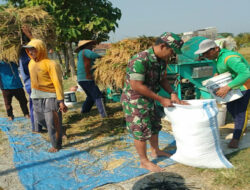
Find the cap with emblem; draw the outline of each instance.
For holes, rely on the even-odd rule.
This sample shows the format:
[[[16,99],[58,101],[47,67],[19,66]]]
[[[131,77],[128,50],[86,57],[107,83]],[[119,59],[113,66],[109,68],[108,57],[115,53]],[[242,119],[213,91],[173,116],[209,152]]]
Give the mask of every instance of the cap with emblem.
[[[178,35],[171,32],[167,32],[163,33],[160,37],[160,39],[166,43],[169,47],[173,49],[173,51],[177,54],[181,54],[182,52],[181,53],[181,48],[184,43],[183,41]]]

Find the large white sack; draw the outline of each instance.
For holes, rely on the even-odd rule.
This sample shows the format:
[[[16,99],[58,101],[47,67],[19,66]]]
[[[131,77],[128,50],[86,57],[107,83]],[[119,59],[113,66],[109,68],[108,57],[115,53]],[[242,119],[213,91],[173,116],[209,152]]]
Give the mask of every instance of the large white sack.
[[[232,165],[224,156],[221,149],[220,144],[218,125],[217,118],[218,111],[215,99],[210,99],[208,100],[190,100],[187,102],[191,105],[183,105],[175,104],[174,103],[175,107],[171,107],[163,108],[172,125],[172,129],[176,142],[177,152],[170,158],[180,163],[191,166],[203,168],[232,168]]]

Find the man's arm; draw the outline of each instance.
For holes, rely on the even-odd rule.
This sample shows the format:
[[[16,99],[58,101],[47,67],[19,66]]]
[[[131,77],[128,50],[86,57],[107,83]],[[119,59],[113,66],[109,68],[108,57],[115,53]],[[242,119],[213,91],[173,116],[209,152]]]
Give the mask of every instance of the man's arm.
[[[59,102],[59,107],[60,111],[65,112],[67,111],[67,107],[64,103],[64,97],[62,81],[62,73],[60,65],[54,62],[51,65],[50,63],[49,72],[48,70],[51,79],[54,85],[56,92],[57,99],[60,103]]]
[[[174,91],[173,90],[171,86],[168,81],[167,76],[164,76],[162,80],[160,82],[161,87],[167,92],[170,94]]]
[[[57,100],[62,101],[60,100],[64,100],[64,95],[62,81],[62,72],[59,64],[51,61],[52,62],[48,65],[49,67],[49,68],[48,72],[52,82],[56,91]]]
[[[231,88],[235,88],[234,87],[242,85],[249,79],[250,73],[249,66],[247,65],[243,62],[242,61],[240,57],[233,57],[229,59],[226,64],[227,64],[227,66],[237,74],[236,78],[227,85]]]
[[[25,86],[26,89],[29,94],[31,93],[30,74],[29,75],[28,65],[30,60],[27,54],[22,49],[21,54],[21,55],[19,59],[19,63],[21,76],[24,82]]]
[[[84,56],[85,56],[90,59],[94,60],[101,57],[100,55],[90,50],[86,49],[84,51]]]
[[[229,59],[226,64],[227,64],[227,66],[237,74],[236,78],[233,80],[227,85],[223,87],[219,88],[219,89],[216,93],[216,95],[221,97],[224,98],[232,88],[242,85],[248,80],[250,75],[250,71],[248,66],[242,62],[241,57],[233,57]]]
[[[22,28],[22,30],[26,37],[30,38],[29,39],[30,41],[33,37],[30,29],[27,25],[23,25]]]
[[[161,87],[167,92],[169,93],[171,97],[171,101],[178,104],[184,104],[184,102],[179,100],[178,96],[175,91],[174,92],[171,86],[168,81],[167,76],[164,76],[160,83]]]
[[[152,91],[145,85],[144,86],[143,81],[140,81],[132,80],[131,79],[130,84],[133,90],[137,92],[142,95],[152,99],[155,100],[159,101],[162,105],[164,107],[172,107],[173,105],[171,101],[170,100],[170,99],[165,98],[158,95]]]

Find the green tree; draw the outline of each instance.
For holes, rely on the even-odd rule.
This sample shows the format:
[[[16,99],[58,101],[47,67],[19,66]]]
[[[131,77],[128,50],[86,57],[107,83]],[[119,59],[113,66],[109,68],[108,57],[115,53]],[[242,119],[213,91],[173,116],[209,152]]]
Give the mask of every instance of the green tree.
[[[238,34],[235,38],[235,40],[239,49],[241,47],[244,46],[250,46],[250,33],[242,33]]]
[[[234,37],[233,33],[223,32],[225,33],[218,33],[218,35],[223,37],[226,38],[229,36]]]
[[[7,0],[8,3],[18,7],[33,6],[39,5],[44,7],[47,12],[55,18],[56,24],[56,32],[58,39],[58,43],[59,49],[66,47],[71,67],[71,73],[75,76],[75,66],[73,53],[72,46],[72,42],[78,42],[79,40],[86,39],[97,40],[95,41],[100,42],[108,40],[109,38],[108,34],[112,31],[114,31],[118,25],[117,21],[121,18],[121,12],[119,8],[113,7],[112,3],[107,0],[66,0]]]

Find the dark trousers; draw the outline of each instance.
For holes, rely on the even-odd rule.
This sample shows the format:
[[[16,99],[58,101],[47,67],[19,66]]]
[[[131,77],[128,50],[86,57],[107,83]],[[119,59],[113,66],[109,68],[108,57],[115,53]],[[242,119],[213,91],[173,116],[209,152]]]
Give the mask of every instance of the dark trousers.
[[[35,131],[34,120],[33,107],[33,103],[31,98],[29,96],[29,102],[30,116],[31,123],[32,127],[32,131]]]
[[[94,81],[78,81],[79,85],[81,86],[85,93],[86,93],[87,97],[82,106],[81,113],[85,113],[89,112],[94,104],[95,102],[97,107],[97,108],[102,117],[106,117],[107,115],[105,108],[104,102],[103,101],[103,97],[101,92],[98,87],[95,83]]]
[[[247,125],[248,119],[248,114],[247,110],[249,102],[250,94],[250,90],[245,90],[247,91],[242,91],[243,97],[234,101],[227,103],[227,109],[232,116],[234,120],[235,126],[234,128],[233,139],[237,139],[239,140],[243,133]]]
[[[13,96],[17,99],[19,103],[21,108],[24,115],[28,115],[29,113],[27,105],[27,100],[23,88],[18,88],[20,89],[2,89],[2,92],[4,100],[7,113],[8,117],[12,117],[13,115],[12,100]]]

